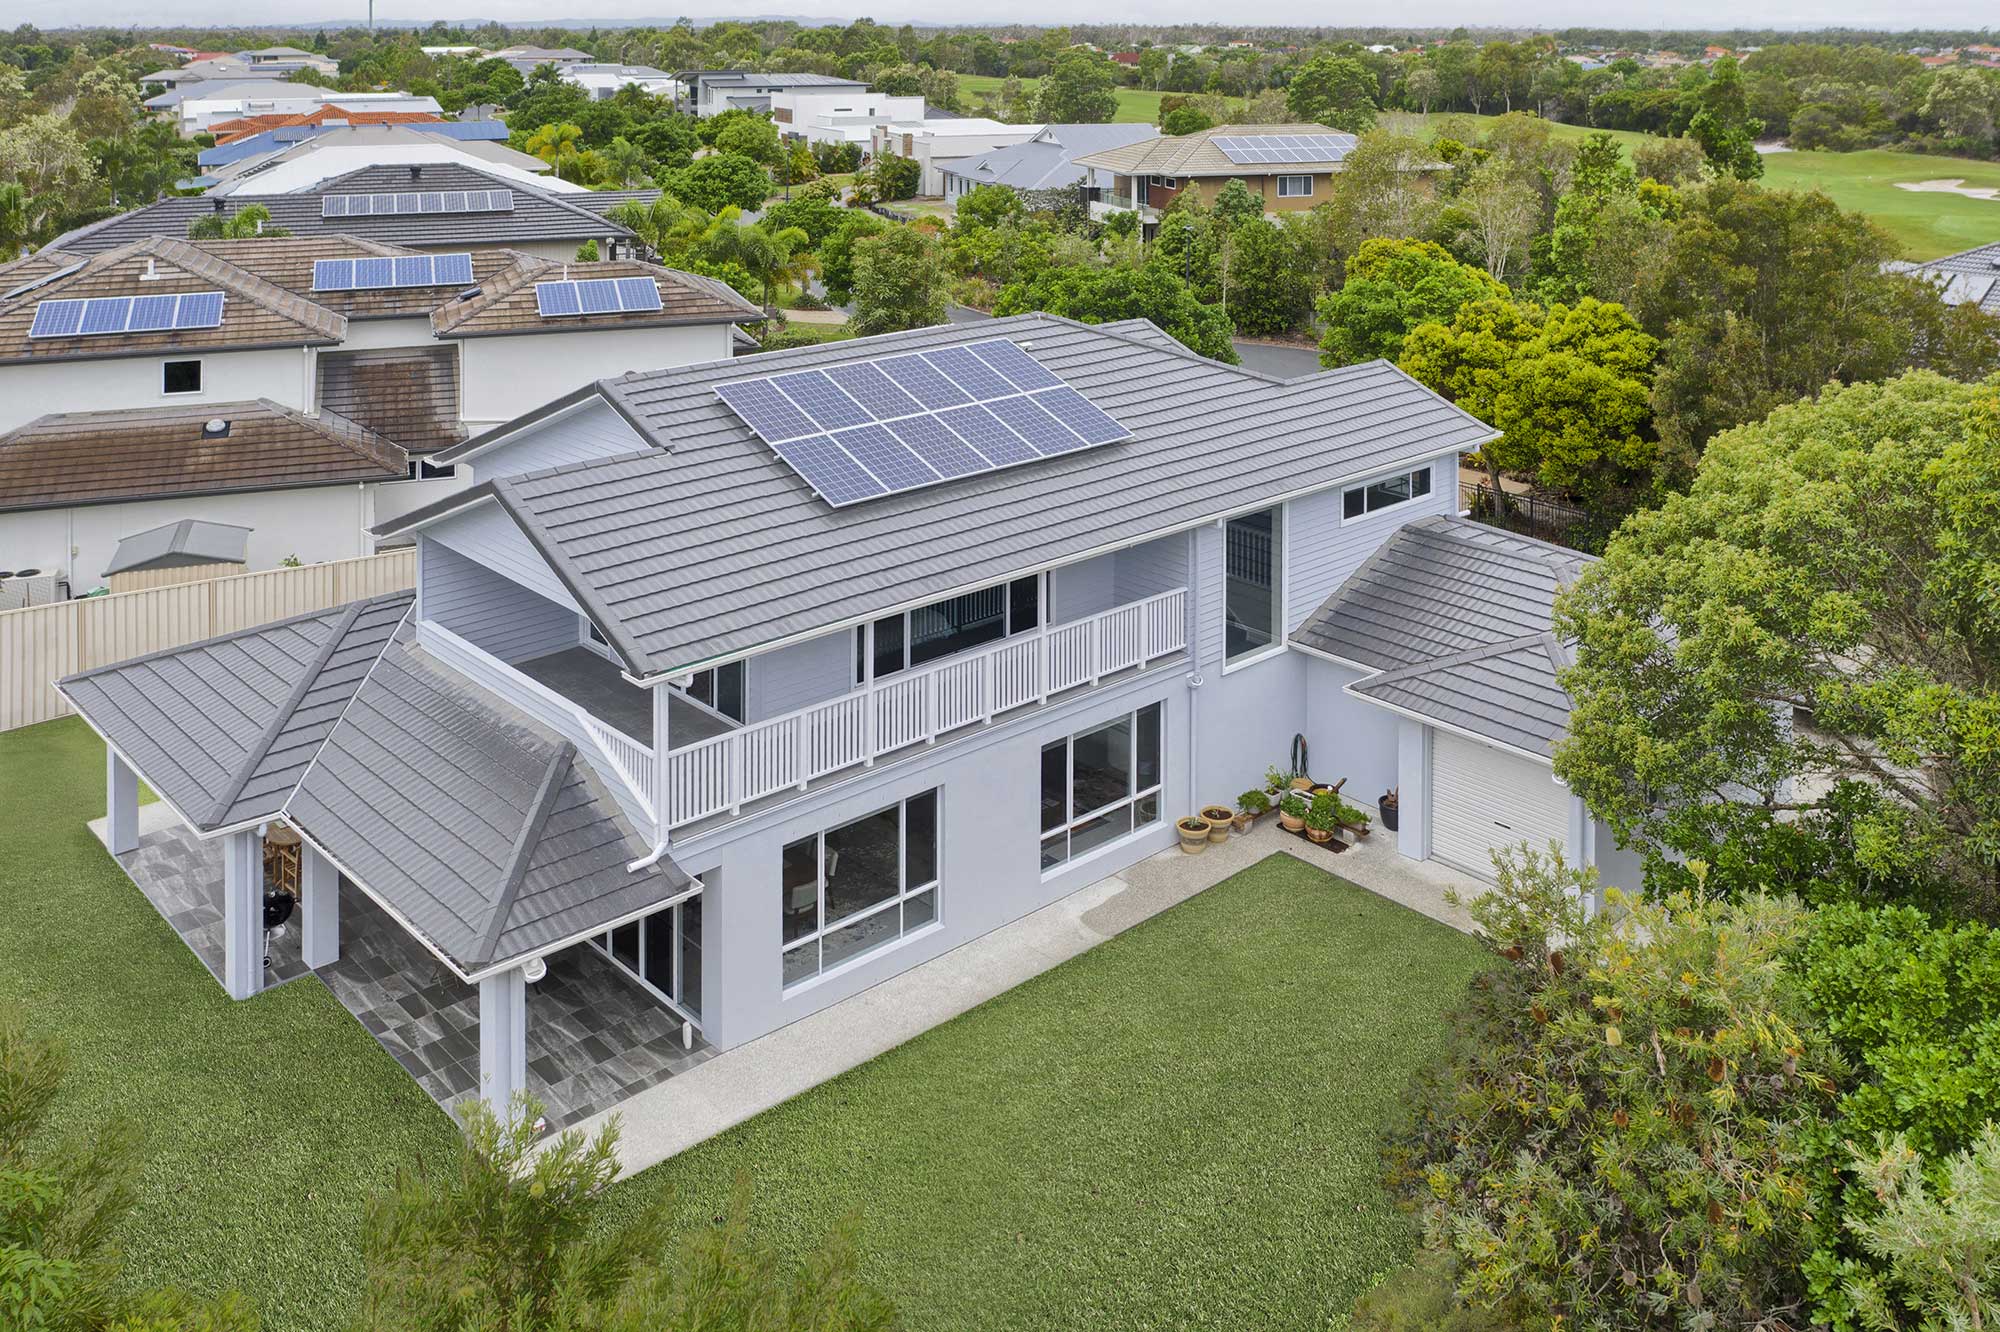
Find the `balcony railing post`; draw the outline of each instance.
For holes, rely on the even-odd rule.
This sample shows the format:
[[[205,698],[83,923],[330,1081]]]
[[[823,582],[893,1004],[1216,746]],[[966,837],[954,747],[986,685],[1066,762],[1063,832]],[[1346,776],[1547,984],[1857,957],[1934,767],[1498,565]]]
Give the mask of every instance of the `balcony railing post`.
[[[1108,625],[1108,621],[1101,620],[1086,625],[1089,651],[1089,669],[1091,682],[1093,687],[1099,684],[1101,679],[1101,665],[1103,654],[1101,650],[1101,640],[1104,632]]]
[[[731,734],[723,747],[724,763],[724,799],[729,805],[732,816],[740,813],[743,801],[743,791],[745,786],[744,771],[746,765],[745,740],[741,731]]]
[[[798,716],[794,741],[794,760],[797,772],[797,790],[802,791],[806,790],[810,779],[811,766],[808,760],[808,749],[809,729],[808,724],[809,712],[801,712]]]

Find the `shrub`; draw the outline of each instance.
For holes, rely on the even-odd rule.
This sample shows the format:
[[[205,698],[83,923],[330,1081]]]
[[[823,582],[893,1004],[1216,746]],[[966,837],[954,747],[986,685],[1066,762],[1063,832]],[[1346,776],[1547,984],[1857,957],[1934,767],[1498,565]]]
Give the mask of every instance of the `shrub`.
[[[1872,1328],[1975,1329],[1990,1325],[2000,1309],[2000,1128],[1987,1124],[1970,1150],[1936,1164],[1942,1187],[1929,1188],[1922,1160],[1901,1134],[1884,1139],[1875,1153],[1852,1150],[1855,1174],[1878,1205],[1873,1215],[1845,1223],[1883,1271],[1851,1277],[1845,1290],[1863,1326]],[[1907,1322],[1904,1311],[1918,1312],[1922,1322]]]
[[[1834,1099],[1839,1058],[1785,963],[1800,944],[1807,916],[1797,902],[1757,897],[1726,904],[1681,895],[1662,903],[1633,903],[1617,925],[1585,912],[1596,874],[1523,849],[1500,857],[1497,889],[1470,906],[1496,964],[1476,980],[1453,1024],[1448,1051],[1412,1088],[1409,1120],[1387,1148],[1391,1181],[1422,1205],[1427,1242],[1457,1259],[1460,1296],[1530,1328],[1624,1329],[1678,1326],[1694,1310],[1705,1327],[1745,1327],[1802,1321],[1804,1231],[1813,1182],[1806,1142]]]
[[[1336,797],[1330,792],[1322,791],[1314,795],[1304,817],[1307,829],[1317,832],[1331,832],[1336,825]]]
[[[1389,1274],[1356,1301],[1348,1326],[1350,1332],[1499,1332],[1507,1325],[1489,1311],[1462,1303],[1455,1292],[1455,1268],[1447,1255],[1429,1252],[1421,1254],[1411,1265]]]
[[[1238,797],[1238,809],[1245,813],[1260,815],[1269,811],[1270,801],[1264,790],[1247,790]]]

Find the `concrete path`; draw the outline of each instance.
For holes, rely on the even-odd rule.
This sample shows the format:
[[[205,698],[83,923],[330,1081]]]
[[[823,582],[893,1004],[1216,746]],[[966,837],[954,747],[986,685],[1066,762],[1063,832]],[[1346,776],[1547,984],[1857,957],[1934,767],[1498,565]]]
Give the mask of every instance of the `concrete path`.
[[[854,1067],[1043,973],[1275,853],[1292,855],[1461,930],[1470,930],[1469,916],[1444,900],[1448,889],[1477,894],[1485,885],[1431,863],[1405,861],[1394,850],[1394,835],[1379,829],[1360,846],[1335,856],[1284,833],[1268,817],[1261,827],[1193,856],[1168,850],[810,1017],[717,1056],[574,1127],[592,1134],[615,1114],[621,1122],[620,1163],[627,1174],[651,1166]]]

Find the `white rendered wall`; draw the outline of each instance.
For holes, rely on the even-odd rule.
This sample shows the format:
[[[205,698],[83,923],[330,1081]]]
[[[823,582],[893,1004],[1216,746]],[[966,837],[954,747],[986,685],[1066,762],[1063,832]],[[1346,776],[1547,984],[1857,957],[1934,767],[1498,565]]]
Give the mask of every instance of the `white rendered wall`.
[[[167,407],[206,403],[234,403],[266,398],[285,406],[306,409],[309,365],[306,349],[292,348],[228,352],[189,350],[145,356],[53,362],[0,368],[0,431],[9,430],[45,414]],[[164,363],[185,360],[202,361],[202,392],[168,395],[162,392]]]
[[[711,324],[597,331],[570,331],[557,336],[522,335],[467,338],[461,341],[461,389],[464,419],[469,423],[507,421],[593,381],[626,373],[728,358],[731,354],[731,324]]]

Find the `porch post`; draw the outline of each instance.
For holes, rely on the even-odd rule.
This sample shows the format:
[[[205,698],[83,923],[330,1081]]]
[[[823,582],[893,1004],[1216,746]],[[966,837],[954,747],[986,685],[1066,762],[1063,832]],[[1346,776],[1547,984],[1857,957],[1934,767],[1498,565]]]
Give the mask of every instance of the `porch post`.
[[[518,965],[479,981],[480,1093],[498,1119],[508,1118],[515,1095],[526,1090],[526,983],[524,971]]]
[[[223,984],[232,999],[247,999],[262,989],[264,977],[263,894],[262,841],[254,829],[226,834],[223,840],[224,878],[224,955]]]
[[[1429,859],[1428,817],[1430,812],[1429,779],[1429,728],[1422,723],[1402,718],[1398,723],[1398,783],[1400,831],[1396,835],[1398,851],[1406,857],[1419,860]]]
[[[109,851],[115,856],[138,850],[138,825],[137,776],[133,769],[122,760],[118,754],[107,746],[107,795],[106,799],[107,821],[106,840]]]
[[[1597,863],[1597,851],[1595,841],[1595,822],[1583,798],[1571,792],[1568,796],[1568,832],[1564,858],[1575,868],[1595,867]],[[1601,889],[1585,895],[1584,906],[1587,914],[1593,918],[1600,908]]]
[[[338,890],[339,876],[333,864],[308,844],[301,844],[301,876],[302,958],[307,966],[315,969],[332,964],[340,955]]]

